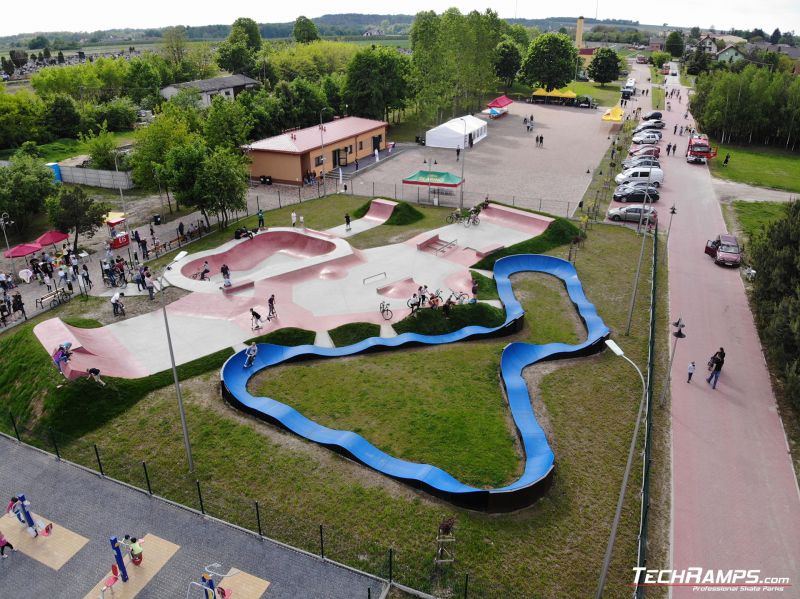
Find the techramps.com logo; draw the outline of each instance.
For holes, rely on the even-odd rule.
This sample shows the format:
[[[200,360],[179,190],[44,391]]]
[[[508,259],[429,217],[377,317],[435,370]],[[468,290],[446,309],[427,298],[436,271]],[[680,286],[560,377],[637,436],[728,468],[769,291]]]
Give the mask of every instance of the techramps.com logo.
[[[634,581],[631,586],[638,587],[684,587],[689,588],[694,592],[749,592],[780,593],[790,589],[792,585],[789,577],[782,577],[762,576],[760,569],[730,569],[726,570],[695,567],[680,569],[647,569],[643,567],[634,567]]]

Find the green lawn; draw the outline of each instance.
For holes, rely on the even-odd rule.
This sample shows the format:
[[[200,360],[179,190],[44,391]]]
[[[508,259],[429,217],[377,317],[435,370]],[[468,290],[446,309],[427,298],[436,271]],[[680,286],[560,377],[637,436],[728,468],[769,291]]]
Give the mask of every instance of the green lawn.
[[[566,86],[579,95],[586,95],[590,96],[601,106],[614,106],[620,101],[621,85],[618,83],[610,83],[603,85],[593,82],[587,82],[573,81]]]
[[[86,146],[80,140],[67,138],[62,138],[50,143],[38,145],[41,155],[41,159],[45,162],[57,162],[75,156],[87,153]],[[116,140],[118,145],[124,145],[133,142],[134,134],[132,131],[112,132]],[[7,160],[15,153],[16,149],[4,149],[0,151],[0,159]]]
[[[663,88],[659,87],[651,87],[650,93],[651,99],[651,105],[653,109],[659,110],[663,110],[665,107],[665,92]]]
[[[253,500],[259,500],[264,534],[315,552],[321,523],[326,527],[326,556],[386,576],[386,549],[394,547],[394,579],[429,592],[450,596],[469,571],[471,596],[572,598],[584,596],[599,572],[617,497],[641,388],[635,371],[610,354],[527,369],[535,404],[557,458],[554,484],[544,499],[517,514],[490,516],[454,508],[409,490],[328,451],[261,424],[224,405],[218,394],[218,366],[225,353],[183,368],[181,376],[197,470],[187,475],[179,420],[168,372],[132,382],[110,380],[107,389],[82,381],[55,390],[60,381],[31,331],[32,323],[0,335],[4,367],[0,372],[0,403],[4,409],[35,417],[81,439],[60,438],[63,455],[93,467],[96,442],[107,474],[144,487],[141,462],[146,460],[154,492],[198,508],[195,480],[201,481],[206,511],[254,529]],[[511,479],[521,466],[497,377],[498,353],[508,341],[573,341],[584,336],[559,282],[543,274],[514,275],[514,292],[527,309],[524,331],[508,338],[372,354],[344,360],[292,364],[272,370],[267,391],[275,397],[292,395],[292,404],[340,428],[357,427],[366,437],[402,455],[418,457],[462,473],[465,478],[486,484]],[[623,328],[641,239],[626,228],[594,225],[576,263],[586,294],[612,331]],[[639,466],[634,467],[607,588],[609,598],[626,595],[637,544]],[[447,515],[456,515],[457,562],[443,579],[434,572],[432,562],[436,525]],[[642,277],[631,335],[619,341],[631,359],[644,366],[647,353],[646,335],[649,277]],[[341,222],[342,211],[355,209],[365,199],[338,197],[307,203],[306,220]],[[562,245],[546,252],[564,258],[568,249]],[[80,317],[79,303],[70,308],[69,317]],[[384,242],[394,235],[384,226]],[[0,419],[4,431],[11,425]]]
[[[651,75],[651,84],[655,85],[664,83],[665,77],[660,70],[650,64],[649,68]]]
[[[737,220],[742,229],[747,237],[751,239],[762,229],[767,225],[781,218],[785,213],[786,204],[778,202],[758,202],[734,201],[733,206]]]
[[[800,192],[800,154],[773,148],[767,148],[720,145],[717,158],[708,162],[713,175],[720,178],[756,186],[778,189],[794,192]],[[729,152],[731,156],[728,166],[722,166],[724,158]]]

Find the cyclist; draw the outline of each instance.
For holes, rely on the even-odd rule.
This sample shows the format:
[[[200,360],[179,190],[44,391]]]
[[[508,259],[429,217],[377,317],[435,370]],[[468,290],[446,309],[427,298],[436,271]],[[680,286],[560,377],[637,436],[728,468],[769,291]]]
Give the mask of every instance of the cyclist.
[[[249,368],[253,363],[258,352],[257,346],[254,341],[247,347],[246,352],[246,360],[244,366],[245,368]]]
[[[124,306],[120,299],[122,297],[124,297],[124,293],[120,292],[116,292],[111,298],[110,302],[112,305],[114,315],[119,315],[122,308],[124,311]]]
[[[209,265],[207,261],[204,261],[201,271],[200,276],[200,280],[209,280],[207,275],[210,271]]]

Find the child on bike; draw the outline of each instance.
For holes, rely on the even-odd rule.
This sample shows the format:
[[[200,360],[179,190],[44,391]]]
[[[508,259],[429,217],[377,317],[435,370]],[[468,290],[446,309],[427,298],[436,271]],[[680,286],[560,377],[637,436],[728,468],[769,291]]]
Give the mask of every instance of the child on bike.
[[[209,274],[210,270],[209,265],[207,261],[204,261],[201,271],[200,276],[200,280],[209,280],[207,275]]]

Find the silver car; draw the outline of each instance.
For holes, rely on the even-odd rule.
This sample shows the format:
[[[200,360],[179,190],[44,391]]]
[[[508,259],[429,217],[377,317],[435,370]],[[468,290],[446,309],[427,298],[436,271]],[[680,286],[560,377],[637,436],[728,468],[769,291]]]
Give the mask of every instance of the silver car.
[[[656,222],[657,218],[657,211],[651,207],[645,207],[641,205],[632,205],[610,209],[607,214],[608,218],[613,221],[620,222],[641,222],[646,224],[650,222]]]
[[[661,138],[659,134],[654,131],[643,131],[633,136],[632,141],[637,144],[656,144],[660,142]]]

